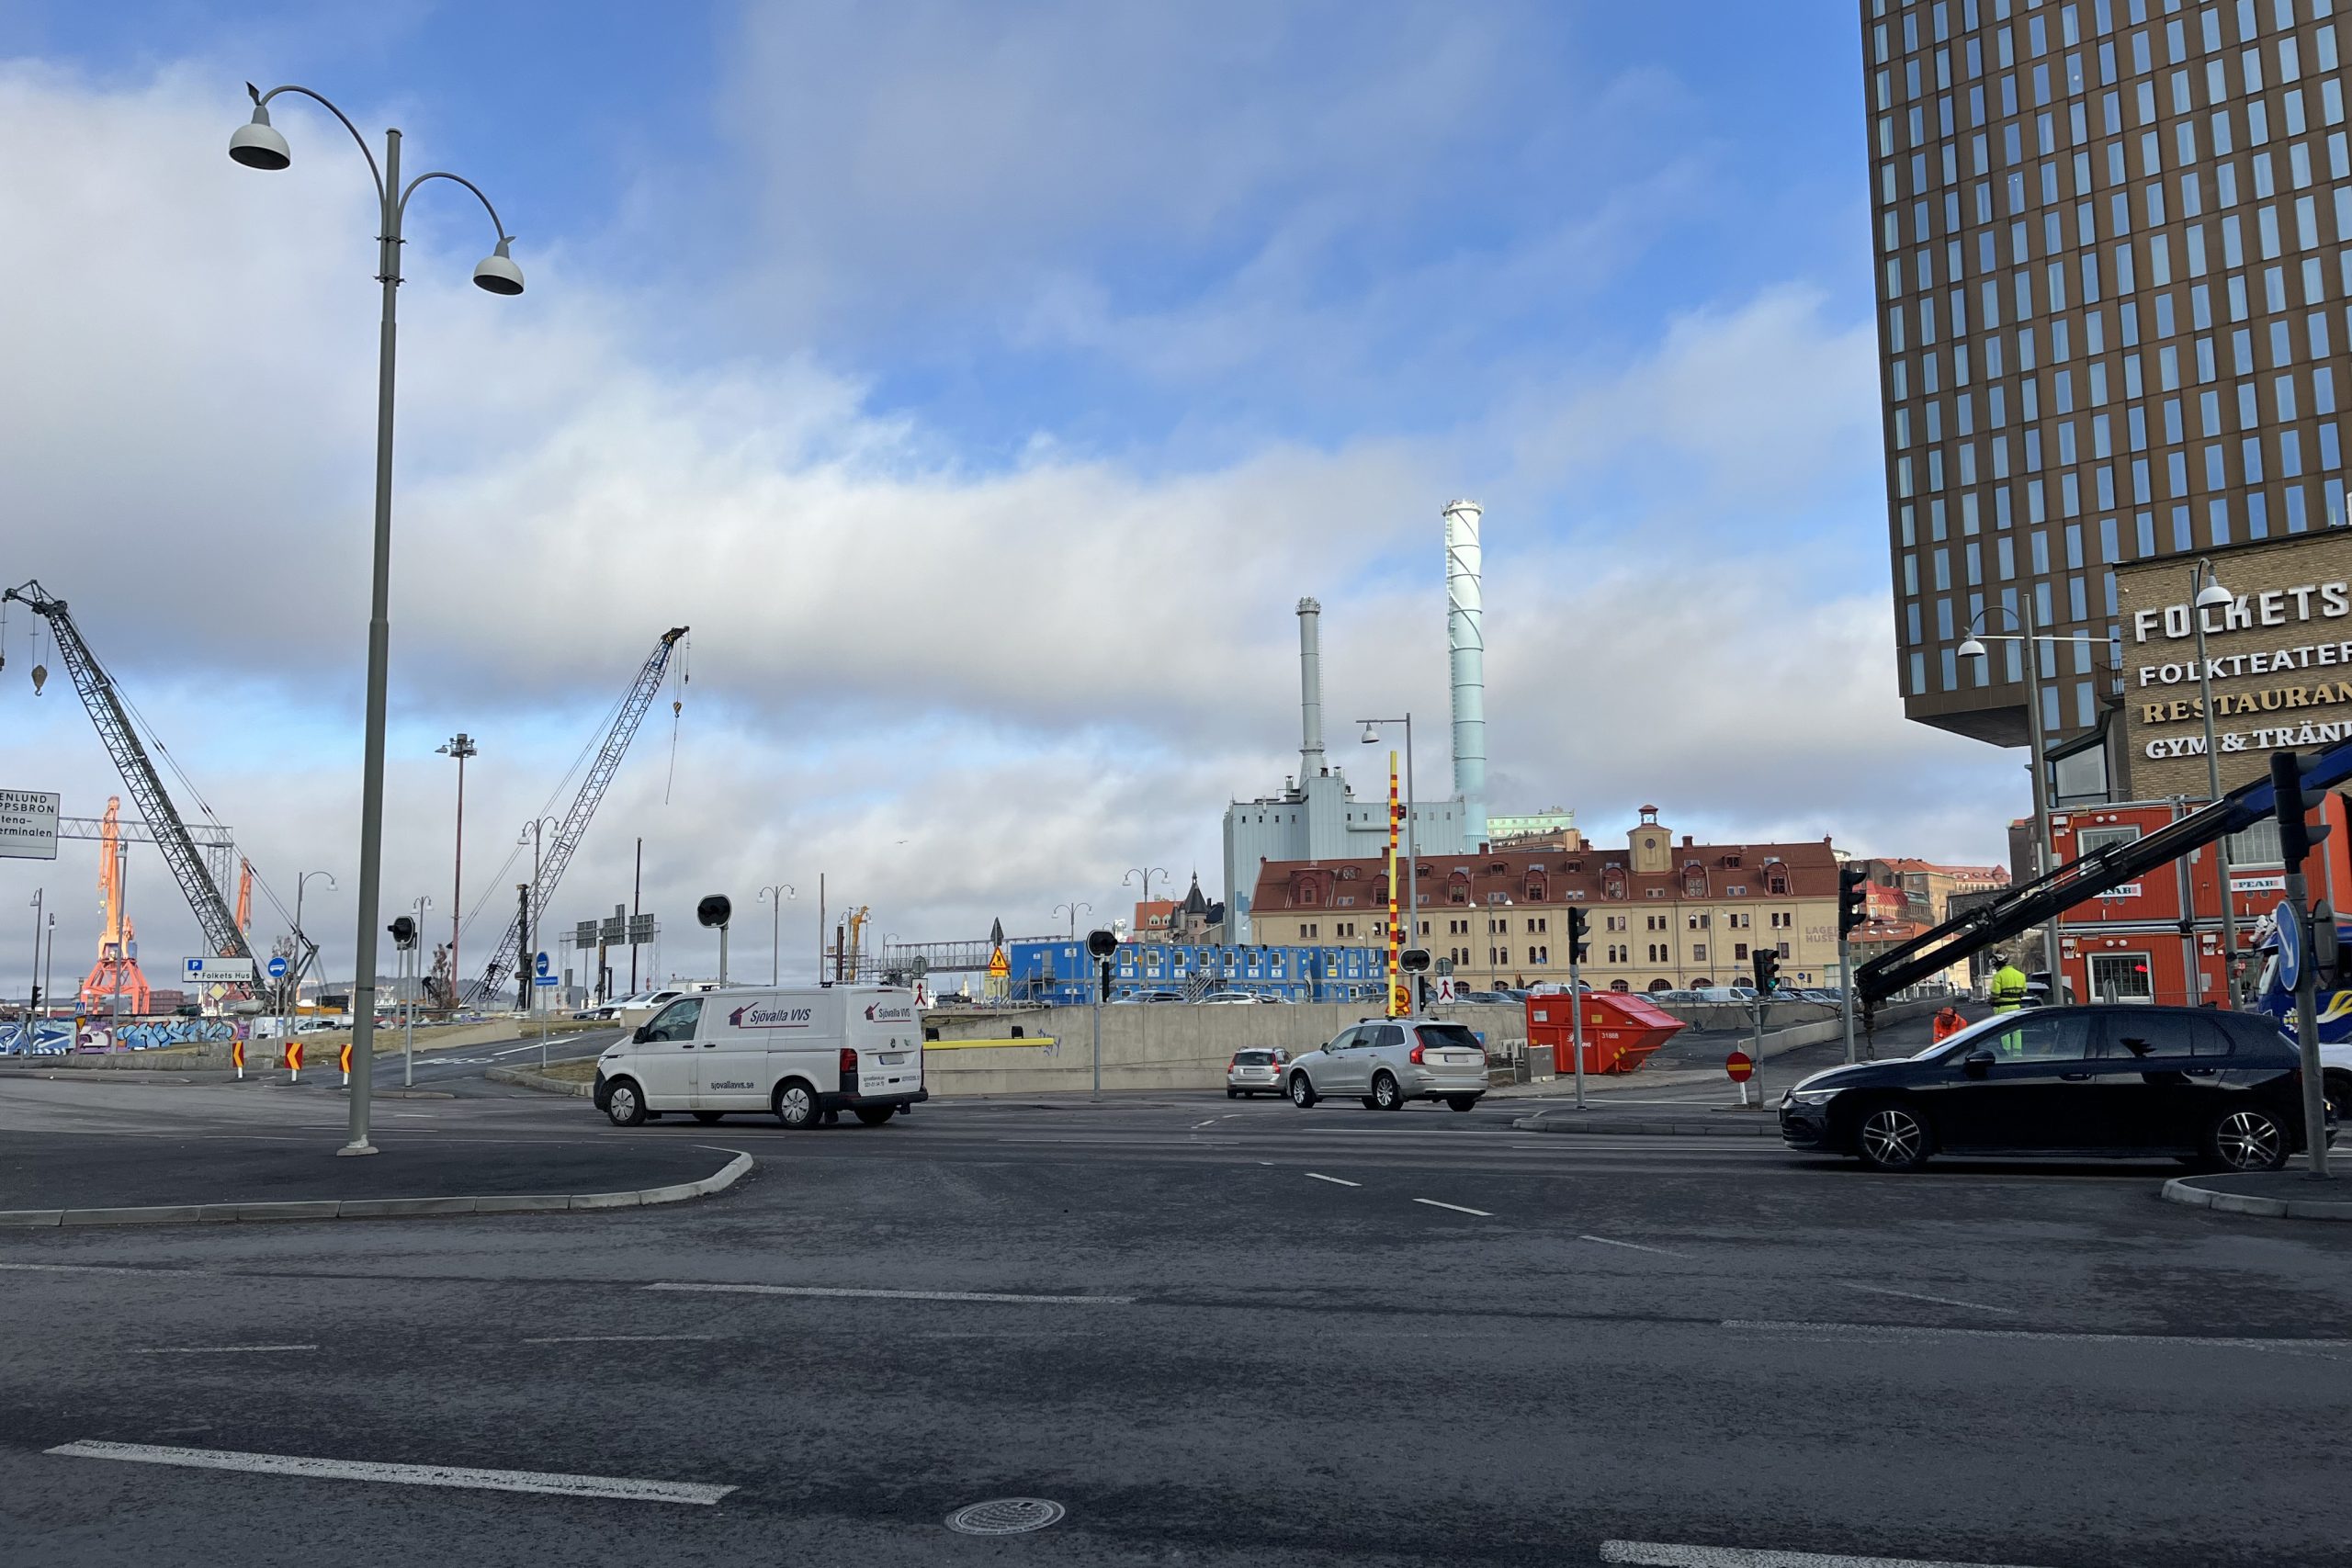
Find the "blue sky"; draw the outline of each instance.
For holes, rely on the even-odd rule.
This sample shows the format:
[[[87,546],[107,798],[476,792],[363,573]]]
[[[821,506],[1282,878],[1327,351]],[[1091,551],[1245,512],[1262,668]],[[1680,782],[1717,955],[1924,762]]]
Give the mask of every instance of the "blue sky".
[[[1444,713],[1438,510],[1465,492],[1487,504],[1496,808],[1571,804],[1605,837],[1655,799],[1677,826],[1725,839],[1834,834],[1866,852],[1998,859],[2010,761],[1903,722],[1892,677],[1854,17],[1848,4],[1625,6],[66,6],[0,0],[0,124],[80,129],[0,201],[0,325],[31,366],[0,448],[42,525],[0,563],[101,613],[85,629],[266,865],[345,856],[364,591],[373,309],[365,183],[338,128],[301,103],[281,110],[297,168],[256,176],[219,155],[250,80],[320,87],[371,130],[398,121],[412,167],[454,167],[498,200],[532,290],[499,302],[462,286],[487,221],[446,186],[418,200],[404,287],[393,702],[399,734],[424,743],[462,727],[498,739],[481,809],[526,818],[662,626],[696,626],[683,805],[648,730],[580,863],[608,881],[645,817],[676,845],[664,897],[828,865],[928,933],[1023,925],[1144,857],[1213,865],[1220,803],[1274,786],[1295,732],[1290,601],[1323,599],[1333,705]],[[107,772],[80,716],[46,699],[5,730],[11,769],[96,812]],[[447,841],[436,771],[395,747],[419,797],[387,853],[420,886]],[[72,279],[41,264],[64,231],[95,258]],[[209,722],[206,693],[240,692],[239,724]],[[188,559],[187,538],[227,541],[235,562]],[[92,539],[144,570],[100,571]]]

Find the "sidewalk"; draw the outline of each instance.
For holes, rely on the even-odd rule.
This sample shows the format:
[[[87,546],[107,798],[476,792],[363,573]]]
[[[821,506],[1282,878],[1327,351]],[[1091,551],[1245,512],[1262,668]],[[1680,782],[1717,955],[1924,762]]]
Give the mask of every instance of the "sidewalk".
[[[279,1134],[132,1138],[105,1134],[13,1131],[0,1145],[0,1228],[281,1218],[347,1218],[639,1206],[700,1196],[730,1184],[751,1167],[749,1156],[692,1137],[485,1144],[409,1136],[372,1157],[336,1158],[337,1133],[293,1141]]]
[[[2204,1174],[2172,1179],[2165,1183],[2161,1195],[2168,1201],[2225,1213],[2271,1218],[2352,1221],[2352,1182],[2332,1173],[2329,1180],[2315,1180],[2300,1156],[2289,1168],[2269,1172]]]

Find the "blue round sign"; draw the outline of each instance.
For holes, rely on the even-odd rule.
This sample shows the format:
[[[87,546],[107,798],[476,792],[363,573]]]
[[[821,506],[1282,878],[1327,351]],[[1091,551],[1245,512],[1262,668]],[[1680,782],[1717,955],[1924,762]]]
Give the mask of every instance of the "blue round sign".
[[[2279,983],[2290,992],[2300,986],[2301,970],[2306,950],[2301,916],[2290,901],[2281,901],[2273,912],[2278,942]]]
[[[287,959],[282,956],[274,956],[267,962],[266,972],[271,978],[282,978],[289,967]]]

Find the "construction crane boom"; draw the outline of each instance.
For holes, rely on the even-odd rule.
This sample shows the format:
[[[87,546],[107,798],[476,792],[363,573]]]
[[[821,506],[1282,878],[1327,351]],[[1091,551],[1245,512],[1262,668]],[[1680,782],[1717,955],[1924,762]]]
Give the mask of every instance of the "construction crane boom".
[[[544,844],[542,861],[529,907],[543,914],[663,679],[674,648],[690,629],[682,626],[664,632],[635,678],[582,784],[552,840]],[[514,971],[524,917],[519,908],[492,949],[475,994],[486,1000],[497,997]]]
[[[68,612],[66,603],[49,594],[35,579],[0,593],[0,601],[16,600],[47,620],[82,701],[200,926],[208,951],[220,956],[253,957],[244,934],[207,868],[187,827],[170,798],[116,691],[112,679],[84,640]]]

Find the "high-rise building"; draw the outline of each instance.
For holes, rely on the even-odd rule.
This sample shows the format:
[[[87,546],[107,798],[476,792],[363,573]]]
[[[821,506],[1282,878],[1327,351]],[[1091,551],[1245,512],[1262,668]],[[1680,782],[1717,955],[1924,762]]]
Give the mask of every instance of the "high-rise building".
[[[2113,565],[2341,525],[2345,501],[2339,399],[2352,397],[2352,188],[2336,0],[1860,0],[1899,686],[1910,718],[2004,745],[2024,744],[2030,683],[2053,745],[2098,728],[2117,692],[2120,627]],[[2026,594],[2041,642],[2031,683],[2017,634]],[[1990,658],[1959,658],[1973,626],[1984,632]]]

